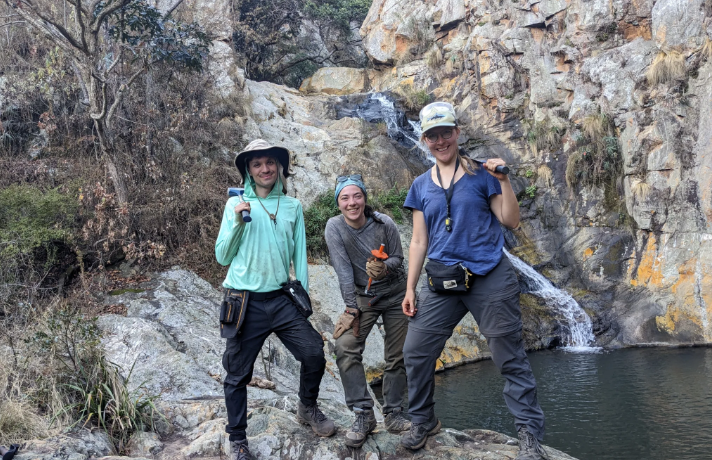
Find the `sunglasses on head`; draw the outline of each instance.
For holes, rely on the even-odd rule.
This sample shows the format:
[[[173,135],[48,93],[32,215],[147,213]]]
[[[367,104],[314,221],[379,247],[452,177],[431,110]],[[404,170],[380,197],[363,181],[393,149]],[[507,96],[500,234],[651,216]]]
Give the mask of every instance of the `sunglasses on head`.
[[[436,133],[432,132],[428,133],[425,134],[424,137],[428,142],[433,143],[437,142],[438,138],[441,137],[446,140],[451,138],[453,136],[454,130],[452,129],[446,129],[448,130],[444,130],[440,133]]]
[[[361,181],[362,181],[362,175],[360,174],[354,174],[350,175],[341,175],[336,178],[336,181],[340,183],[340,182],[344,182],[348,180]]]

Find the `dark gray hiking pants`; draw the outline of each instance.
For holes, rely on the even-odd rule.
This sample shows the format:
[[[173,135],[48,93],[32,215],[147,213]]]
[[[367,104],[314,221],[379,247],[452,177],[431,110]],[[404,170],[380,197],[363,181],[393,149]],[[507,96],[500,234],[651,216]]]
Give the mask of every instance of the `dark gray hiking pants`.
[[[519,302],[519,289],[516,274],[508,259],[504,256],[499,265],[486,275],[475,277],[474,283],[465,294],[442,294],[431,292],[426,286],[421,290],[417,303],[417,313],[410,321],[404,348],[405,362],[408,376],[409,412],[414,423],[424,423],[432,417],[434,409],[434,377],[436,362],[453,330],[469,310],[477,322],[481,333],[486,337],[493,361],[506,381],[503,393],[508,409],[514,416],[517,429],[525,425],[537,439],[542,440],[544,436],[544,414],[538,403],[536,382],[524,349],[524,344],[521,334],[522,323]]]
[[[247,416],[247,385],[252,379],[254,363],[267,337],[274,332],[286,347],[301,364],[299,395],[300,401],[306,405],[316,404],[326,362],[323,349],[323,339],[306,318],[297,311],[297,307],[283,294],[277,297],[265,300],[254,300],[250,298],[245,314],[245,320],[237,336],[227,340],[222,363],[227,372],[224,383],[225,399],[228,416],[226,432],[230,434],[230,440],[246,440]]]
[[[401,307],[405,292],[405,281],[401,280],[394,284],[383,288],[377,293],[383,295],[374,306],[368,306],[369,297],[358,295],[357,300],[361,312],[360,317],[359,336],[355,338],[351,329],[338,338],[335,343],[337,362],[345,394],[345,398],[348,408],[372,408],[374,403],[369,393],[364,368],[362,361],[367,338],[379,316],[383,317],[383,325],[385,330],[384,347],[385,366],[383,380],[384,414],[402,408],[407,382],[403,353],[403,347],[408,327],[408,320]]]

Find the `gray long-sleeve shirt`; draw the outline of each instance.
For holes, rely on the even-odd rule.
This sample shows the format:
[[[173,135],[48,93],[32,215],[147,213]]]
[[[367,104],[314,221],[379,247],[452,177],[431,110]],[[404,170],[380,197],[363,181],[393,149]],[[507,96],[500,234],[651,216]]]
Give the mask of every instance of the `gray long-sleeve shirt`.
[[[377,289],[378,285],[391,283],[394,278],[404,274],[403,263],[403,252],[399,234],[396,225],[390,217],[374,211],[374,215],[385,223],[381,224],[368,217],[366,224],[357,230],[349,226],[342,215],[332,217],[327,223],[325,230],[325,239],[329,250],[331,263],[337,274],[343,299],[347,307],[357,308],[355,290],[363,290],[368,283],[369,278],[366,272],[366,261],[372,256],[371,251],[379,249],[381,244],[385,245],[384,251],[389,257],[384,261],[388,269],[388,276],[381,280],[372,282],[372,289]]]

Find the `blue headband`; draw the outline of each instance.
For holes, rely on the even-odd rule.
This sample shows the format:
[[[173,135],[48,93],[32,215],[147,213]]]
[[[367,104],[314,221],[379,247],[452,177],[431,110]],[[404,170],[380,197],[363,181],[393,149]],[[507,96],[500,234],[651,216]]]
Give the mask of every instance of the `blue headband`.
[[[349,178],[346,181],[337,183],[334,196],[335,201],[338,206],[338,197],[341,192],[345,187],[350,185],[354,185],[360,188],[363,192],[365,197],[367,194],[366,189],[363,182]]]

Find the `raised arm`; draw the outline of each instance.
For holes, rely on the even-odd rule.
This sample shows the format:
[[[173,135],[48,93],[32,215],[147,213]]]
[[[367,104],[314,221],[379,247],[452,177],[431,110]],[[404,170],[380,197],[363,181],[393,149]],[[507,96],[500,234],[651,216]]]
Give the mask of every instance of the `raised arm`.
[[[238,202],[237,198],[232,198],[227,201],[224,211],[220,231],[215,244],[215,253],[218,263],[224,266],[230,265],[238,251],[242,235],[244,234],[245,224],[241,218],[236,218],[235,207]]]
[[[428,234],[423,212],[413,209],[413,234],[409,250],[408,272],[406,293],[402,304],[403,312],[408,316],[414,316],[417,310],[416,305],[416,295],[415,291],[427,252],[428,246]]]
[[[490,159],[483,164],[486,170],[499,181],[502,192],[502,194],[493,196],[490,200],[490,208],[500,223],[509,228],[515,228],[519,225],[520,219],[520,211],[518,201],[511,185],[508,175],[493,172],[497,165],[505,165],[504,161],[500,159]]]

